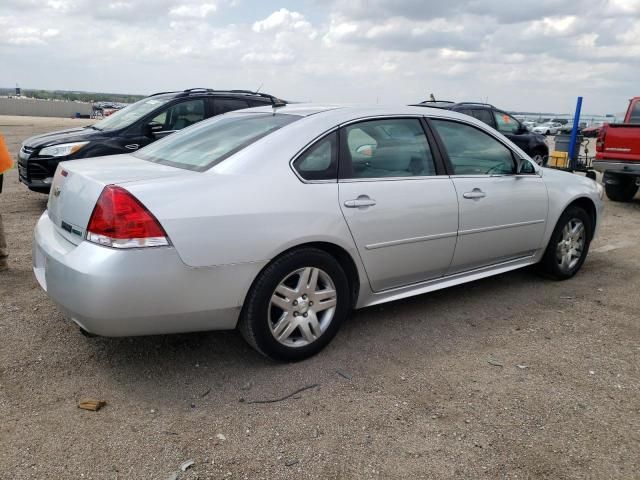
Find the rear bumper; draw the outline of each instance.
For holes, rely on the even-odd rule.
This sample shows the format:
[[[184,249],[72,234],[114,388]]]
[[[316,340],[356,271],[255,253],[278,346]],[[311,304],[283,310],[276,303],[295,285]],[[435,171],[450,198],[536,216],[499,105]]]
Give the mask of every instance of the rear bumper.
[[[607,171],[624,174],[636,175],[640,175],[640,161],[638,162],[625,161],[613,160],[597,159],[593,161],[593,168],[598,171],[603,173]]]
[[[45,211],[36,226],[33,245],[33,269],[39,284],[67,316],[90,333],[106,336],[133,336],[211,330],[232,329],[236,326],[242,303],[251,283],[264,264],[256,263],[202,268],[193,268],[184,264],[173,247],[162,247],[121,251],[99,246],[86,241],[74,245],[59,234]]]

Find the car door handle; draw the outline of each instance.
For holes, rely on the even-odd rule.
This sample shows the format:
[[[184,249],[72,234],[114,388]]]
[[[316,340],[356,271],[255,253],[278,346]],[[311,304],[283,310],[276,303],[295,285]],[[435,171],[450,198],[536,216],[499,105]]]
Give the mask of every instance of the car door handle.
[[[344,206],[348,208],[364,208],[376,205],[376,201],[365,195],[361,195],[356,199],[348,200],[344,202]]]
[[[463,197],[467,199],[478,199],[486,197],[486,195],[483,191],[478,188],[474,188],[471,192],[467,192],[463,193]]]
[[[126,147],[124,148],[131,150],[137,150],[139,148],[139,144],[129,144],[124,146]]]

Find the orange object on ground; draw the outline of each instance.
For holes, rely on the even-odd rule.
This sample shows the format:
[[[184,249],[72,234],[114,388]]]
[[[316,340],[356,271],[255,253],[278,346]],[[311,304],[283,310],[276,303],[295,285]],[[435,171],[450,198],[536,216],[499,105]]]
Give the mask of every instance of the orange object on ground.
[[[13,165],[13,161],[7,147],[3,137],[0,134],[0,174],[10,169]]]

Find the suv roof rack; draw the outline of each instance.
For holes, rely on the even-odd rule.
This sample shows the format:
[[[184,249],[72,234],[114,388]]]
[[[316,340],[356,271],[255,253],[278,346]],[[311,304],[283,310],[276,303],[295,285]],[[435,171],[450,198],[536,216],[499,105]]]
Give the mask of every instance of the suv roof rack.
[[[436,103],[441,103],[453,104],[457,103],[452,101],[446,100],[426,100],[419,103],[421,104]]]
[[[492,108],[496,108],[496,107],[490,104],[481,102],[457,102],[456,105],[476,105],[487,106]]]
[[[241,94],[254,96],[258,96],[264,98],[269,99],[273,108],[278,108],[286,105],[285,101],[274,96],[266,93],[250,91],[250,90],[235,89],[229,90],[218,90],[199,87],[187,89],[180,92],[176,91],[168,91],[155,93],[149,96],[156,96],[166,94],[173,94],[178,93],[180,97],[187,96],[194,94],[202,93],[235,94]]]

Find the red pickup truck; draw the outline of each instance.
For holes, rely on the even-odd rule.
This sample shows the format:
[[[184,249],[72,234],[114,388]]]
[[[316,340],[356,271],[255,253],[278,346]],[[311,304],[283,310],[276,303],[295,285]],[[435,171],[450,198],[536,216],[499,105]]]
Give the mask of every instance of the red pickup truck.
[[[608,199],[615,201],[631,201],[640,187],[640,97],[634,97],[630,101],[624,122],[619,124],[606,124],[602,126],[599,132],[596,144],[596,158],[593,163],[594,169],[604,173],[603,181]]]

